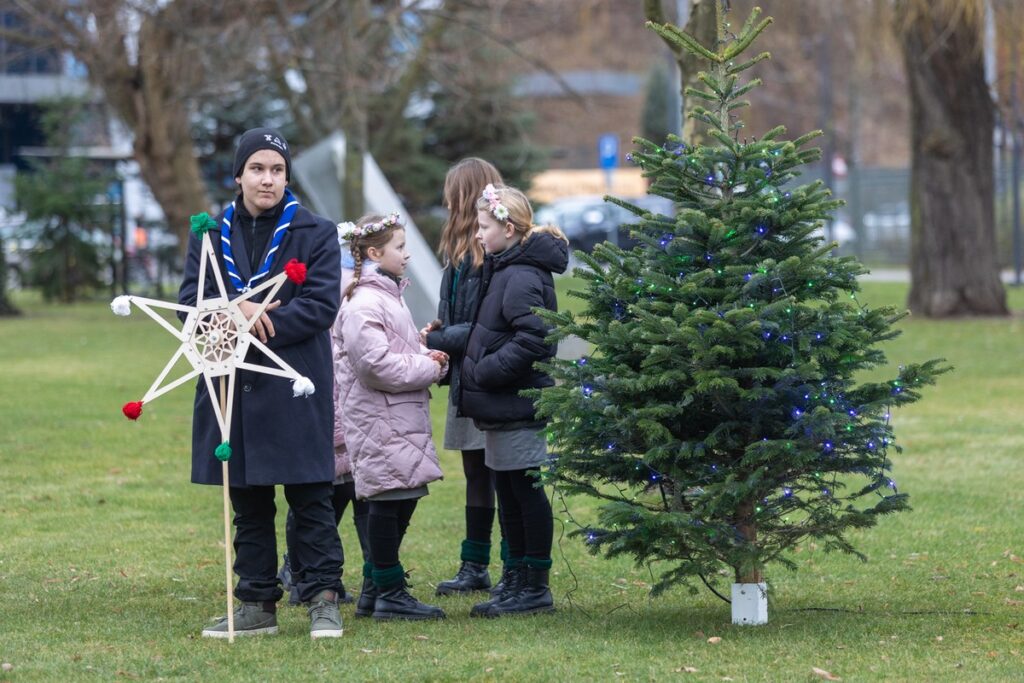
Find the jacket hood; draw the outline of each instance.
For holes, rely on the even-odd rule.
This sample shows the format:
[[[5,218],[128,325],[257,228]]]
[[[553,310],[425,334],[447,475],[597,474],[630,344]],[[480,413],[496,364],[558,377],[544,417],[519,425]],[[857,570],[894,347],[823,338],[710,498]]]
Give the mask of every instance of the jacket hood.
[[[408,278],[403,278],[397,283],[393,278],[380,272],[376,262],[368,261],[363,265],[357,287],[368,286],[384,291],[396,297],[400,298],[402,294],[410,282]]]
[[[559,274],[565,272],[568,264],[568,245],[562,240],[547,232],[535,232],[517,245],[494,257],[494,267],[498,269],[515,264],[534,266],[550,272]]]

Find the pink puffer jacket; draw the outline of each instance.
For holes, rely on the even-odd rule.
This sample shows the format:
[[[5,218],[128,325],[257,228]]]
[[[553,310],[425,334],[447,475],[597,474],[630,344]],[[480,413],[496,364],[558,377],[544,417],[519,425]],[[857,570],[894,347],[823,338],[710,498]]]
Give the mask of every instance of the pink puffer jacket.
[[[418,330],[401,296],[407,281],[400,285],[370,268],[365,270],[351,300],[343,300],[339,317],[342,343],[339,356],[335,362],[338,399],[336,410],[340,411],[344,442],[351,464],[357,497],[363,499],[389,490],[417,488],[443,477],[432,440],[428,387],[442,376],[439,364],[427,356],[428,351],[420,342]]]
[[[332,328],[332,349],[334,378],[333,387],[334,409],[334,437],[335,481],[339,481],[351,474],[352,468],[345,444],[342,417],[342,406],[340,398],[341,374],[341,361],[343,353],[342,324],[340,309]],[[353,270],[342,267],[340,290],[343,302],[345,292],[353,277]]]

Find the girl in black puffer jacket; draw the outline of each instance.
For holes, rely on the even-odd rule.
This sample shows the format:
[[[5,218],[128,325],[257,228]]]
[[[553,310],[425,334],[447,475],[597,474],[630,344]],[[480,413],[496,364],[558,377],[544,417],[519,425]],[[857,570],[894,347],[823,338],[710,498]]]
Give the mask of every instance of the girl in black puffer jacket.
[[[536,486],[539,467],[547,461],[544,421],[537,419],[532,399],[520,395],[521,390],[553,386],[553,380],[534,365],[555,356],[555,347],[544,342],[549,330],[534,309],[558,310],[552,273],[564,273],[568,262],[568,243],[558,228],[533,226],[533,214],[528,200],[518,189],[488,185],[477,203],[479,228],[477,234],[486,252],[481,289],[481,300],[462,363],[460,394],[461,413],[470,417],[486,433],[485,455],[487,466],[494,470],[500,514],[509,549],[504,590],[491,600],[473,607],[471,614],[480,617],[553,611],[553,600],[548,586],[553,528],[551,507],[542,487]]]
[[[459,417],[458,399],[461,361],[478,304],[484,255],[482,246],[476,238],[477,224],[476,201],[487,184],[502,184],[501,176],[495,167],[485,160],[470,157],[460,161],[447,172],[444,188],[444,202],[450,213],[442,233],[440,253],[445,266],[441,288],[437,323],[423,330],[427,348],[444,351],[450,358],[450,391],[443,445],[445,449],[461,451],[466,484],[466,535],[461,545],[461,565],[455,577],[437,584],[437,595],[446,595],[492,588],[488,567],[490,561],[492,528],[495,516],[494,474],[485,464],[484,452],[485,436],[468,417]],[[507,547],[503,541],[501,558],[506,559]]]

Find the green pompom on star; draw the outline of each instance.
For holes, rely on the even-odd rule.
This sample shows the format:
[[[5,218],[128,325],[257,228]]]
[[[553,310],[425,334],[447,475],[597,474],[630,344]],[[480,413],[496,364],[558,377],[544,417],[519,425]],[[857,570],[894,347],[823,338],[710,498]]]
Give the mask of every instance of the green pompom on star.
[[[212,219],[208,213],[204,212],[190,216],[191,231],[200,237],[207,232],[217,227],[217,223]]]
[[[229,460],[232,454],[232,450],[228,442],[223,442],[215,449],[214,454],[216,458],[222,462],[225,462]]]

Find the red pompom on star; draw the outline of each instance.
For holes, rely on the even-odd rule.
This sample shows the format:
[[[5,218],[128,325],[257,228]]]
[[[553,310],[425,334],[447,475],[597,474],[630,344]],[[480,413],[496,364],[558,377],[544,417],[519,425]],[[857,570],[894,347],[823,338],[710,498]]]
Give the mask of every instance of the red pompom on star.
[[[307,273],[307,266],[303,263],[294,258],[293,258],[285,264],[284,271],[289,279],[296,284],[301,284],[305,281]]]
[[[143,401],[135,401],[133,402],[129,402],[124,405],[122,409],[123,414],[130,420],[137,420],[142,413]]]

